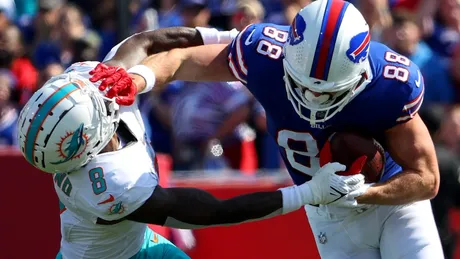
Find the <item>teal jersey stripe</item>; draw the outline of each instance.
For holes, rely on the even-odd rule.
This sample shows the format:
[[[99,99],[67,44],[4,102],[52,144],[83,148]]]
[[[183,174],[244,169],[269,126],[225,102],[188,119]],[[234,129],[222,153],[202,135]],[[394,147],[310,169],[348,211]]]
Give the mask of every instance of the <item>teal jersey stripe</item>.
[[[63,100],[72,92],[80,88],[75,84],[69,83],[58,90],[49,97],[41,106],[37,111],[33,118],[26,135],[25,146],[25,152],[26,158],[31,165],[36,165],[33,157],[34,153],[35,145],[35,141],[38,134],[43,123],[55,106]]]
[[[65,207],[65,206],[59,199],[59,208],[61,212]]]

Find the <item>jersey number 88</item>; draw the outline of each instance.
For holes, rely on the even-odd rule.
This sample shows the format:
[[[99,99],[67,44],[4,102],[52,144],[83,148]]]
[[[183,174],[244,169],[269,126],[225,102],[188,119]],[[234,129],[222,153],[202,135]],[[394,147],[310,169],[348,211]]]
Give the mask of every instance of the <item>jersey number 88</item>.
[[[277,59],[281,57],[282,51],[282,45],[273,44],[267,40],[262,40],[258,41],[257,49],[256,49],[258,53],[273,59]],[[286,42],[288,38],[288,32],[280,30],[275,29],[274,27],[266,26],[263,31],[263,35],[276,41],[282,44]]]

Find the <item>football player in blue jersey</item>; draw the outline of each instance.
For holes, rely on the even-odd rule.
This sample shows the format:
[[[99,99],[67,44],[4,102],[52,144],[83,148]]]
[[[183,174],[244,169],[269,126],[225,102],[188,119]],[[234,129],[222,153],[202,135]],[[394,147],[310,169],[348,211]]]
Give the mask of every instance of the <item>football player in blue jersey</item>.
[[[290,26],[283,26],[272,24],[254,24],[247,27],[228,45],[220,44],[172,50],[148,57],[142,63],[154,72],[156,79],[154,92],[172,80],[205,81],[229,81],[238,80],[245,84],[266,110],[268,129],[277,142],[283,159],[294,182],[298,185],[314,179],[320,171],[319,152],[331,134],[339,131],[352,130],[369,134],[381,142],[386,150],[385,170],[379,182],[364,185],[333,204],[325,205],[320,203],[304,206],[322,258],[360,258],[364,259],[381,258],[415,258],[419,259],[444,258],[429,201],[436,195],[439,187],[439,172],[433,144],[426,127],[417,113],[423,101],[424,87],[423,79],[418,67],[407,58],[395,52],[384,45],[370,40],[369,27],[362,15],[352,4],[339,0],[318,0],[308,5],[299,12]],[[133,79],[140,91],[146,86],[143,80]],[[121,87],[116,82],[112,87]]]

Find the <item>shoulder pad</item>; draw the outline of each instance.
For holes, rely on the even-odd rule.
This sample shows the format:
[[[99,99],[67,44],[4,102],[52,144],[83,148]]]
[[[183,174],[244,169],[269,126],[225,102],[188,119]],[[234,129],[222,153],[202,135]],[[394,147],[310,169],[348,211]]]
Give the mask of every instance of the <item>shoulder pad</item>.
[[[282,55],[282,49],[284,44],[288,38],[289,27],[265,23],[253,24],[248,26],[240,32],[230,45],[228,58],[229,62],[229,67],[234,76],[244,84],[246,85],[249,68],[253,66],[262,66],[264,61],[268,58],[274,60],[279,59]]]

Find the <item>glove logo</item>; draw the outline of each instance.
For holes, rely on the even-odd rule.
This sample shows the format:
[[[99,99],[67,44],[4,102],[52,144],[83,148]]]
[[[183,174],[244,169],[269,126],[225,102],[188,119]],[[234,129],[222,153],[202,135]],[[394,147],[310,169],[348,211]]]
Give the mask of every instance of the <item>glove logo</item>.
[[[320,233],[318,236],[319,243],[323,244],[327,243],[328,240],[326,234],[327,233],[321,232]]]
[[[337,198],[329,203],[329,204],[334,202],[340,199],[346,195],[346,193],[343,193],[339,191],[339,190],[334,187],[331,186],[330,188],[334,191],[336,192],[334,193],[335,192],[330,192],[330,195],[336,196]]]

